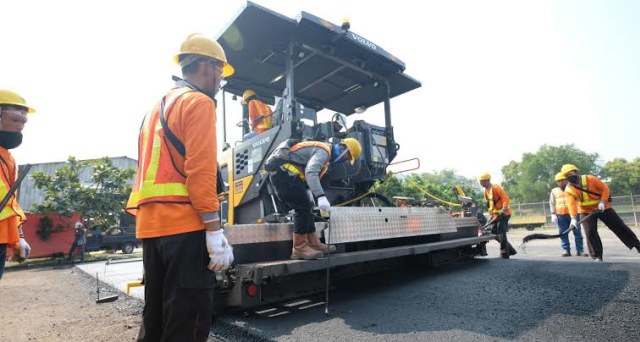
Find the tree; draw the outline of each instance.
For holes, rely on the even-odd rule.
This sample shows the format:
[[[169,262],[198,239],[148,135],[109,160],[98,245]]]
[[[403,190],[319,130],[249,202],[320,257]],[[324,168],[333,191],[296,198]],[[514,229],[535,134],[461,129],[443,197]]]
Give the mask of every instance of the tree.
[[[509,195],[512,200],[520,202],[535,202],[547,199],[552,188],[556,186],[554,180],[555,176],[564,164],[570,163],[575,165],[579,168],[581,173],[599,175],[600,170],[595,161],[600,157],[597,153],[589,154],[578,149],[572,144],[568,145],[554,146],[542,145],[536,153],[524,153],[521,162],[512,161],[501,169],[504,179],[502,186]]]
[[[425,200],[435,202],[440,202],[428,195],[430,195],[444,201],[457,203],[453,190],[455,185],[460,185],[467,196],[471,197],[477,204],[482,199],[482,195],[475,190],[477,184],[474,180],[465,178],[455,174],[454,170],[445,169],[431,173],[411,174],[403,176],[390,175],[387,180],[374,186],[373,191],[381,194],[390,199],[395,196],[402,196],[415,198],[417,200]]]
[[[613,196],[620,195],[636,194],[640,193],[640,158],[637,158],[630,162],[622,158],[616,158],[606,163],[602,170],[602,176],[606,179],[610,179],[608,185]]]
[[[33,212],[43,214],[54,213],[65,217],[69,217],[77,212],[85,223],[91,222],[88,226],[100,225],[106,227],[116,226],[131,188],[128,182],[136,172],[132,168],[121,169],[113,165],[111,159],[106,157],[96,161],[78,161],[73,157],[69,157],[68,164],[56,170],[54,175],[48,175],[41,172],[34,172],[32,176],[38,189],[44,189],[45,193],[44,202],[33,204]],[[85,172],[91,172],[91,184],[82,184],[80,175]]]

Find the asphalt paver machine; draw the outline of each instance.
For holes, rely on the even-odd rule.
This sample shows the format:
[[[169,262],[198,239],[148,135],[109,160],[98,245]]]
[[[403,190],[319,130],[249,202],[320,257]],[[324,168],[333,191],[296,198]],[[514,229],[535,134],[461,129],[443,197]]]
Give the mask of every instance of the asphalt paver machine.
[[[245,309],[325,290],[325,268],[330,267],[335,276],[358,274],[376,269],[392,268],[397,263],[412,258],[423,258],[432,264],[485,254],[485,243],[493,236],[479,235],[477,218],[471,217],[454,218],[446,211],[438,208],[416,207],[397,208],[388,199],[369,191],[376,181],[385,179],[387,166],[394,160],[400,147],[392,130],[391,99],[421,86],[420,82],[405,74],[405,64],[380,46],[350,30],[348,22],[336,25],[305,12],[293,19],[248,1],[218,38],[235,70],[223,88],[223,94],[241,96],[247,88],[254,89],[259,98],[274,107],[271,129],[226,146],[219,159],[224,194],[221,208],[225,234],[234,247],[235,261],[230,271],[218,272],[215,296],[216,313],[230,309]],[[322,179],[322,185],[333,206],[329,222],[316,222],[317,231],[324,240],[337,246],[337,252],[326,258],[315,260],[290,260],[293,224],[286,206],[279,201],[264,170],[266,157],[282,142],[288,139],[328,141],[336,138],[331,122],[318,122],[318,113],[323,110],[348,116],[379,104],[384,106],[384,127],[356,119],[344,134],[359,140],[364,151],[354,165],[346,163],[331,168]]]

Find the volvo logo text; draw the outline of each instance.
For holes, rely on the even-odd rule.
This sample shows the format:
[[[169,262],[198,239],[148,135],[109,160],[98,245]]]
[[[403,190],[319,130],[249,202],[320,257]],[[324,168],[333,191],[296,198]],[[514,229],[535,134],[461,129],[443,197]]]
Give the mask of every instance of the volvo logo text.
[[[266,137],[252,144],[253,147],[255,148],[261,145],[270,141],[270,137]]]
[[[377,48],[377,46],[373,43],[351,32],[350,33],[353,39],[366,46],[374,50],[378,49]]]

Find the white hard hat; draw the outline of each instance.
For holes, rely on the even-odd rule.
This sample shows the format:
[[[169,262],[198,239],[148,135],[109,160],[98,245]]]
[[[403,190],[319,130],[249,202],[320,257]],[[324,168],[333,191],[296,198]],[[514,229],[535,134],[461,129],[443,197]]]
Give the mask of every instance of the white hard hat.
[[[78,221],[75,223],[75,228],[78,229],[83,227],[83,226],[82,222]]]

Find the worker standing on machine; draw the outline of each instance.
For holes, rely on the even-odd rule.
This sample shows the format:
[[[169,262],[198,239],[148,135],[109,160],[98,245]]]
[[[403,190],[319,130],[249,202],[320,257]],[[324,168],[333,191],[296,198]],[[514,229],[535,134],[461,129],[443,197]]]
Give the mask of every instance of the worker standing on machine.
[[[359,141],[353,138],[344,138],[339,143],[331,144],[315,141],[303,141],[287,140],[277,147],[267,159],[265,169],[270,172],[270,179],[279,199],[294,210],[294,222],[293,245],[291,258],[310,260],[322,257],[323,253],[335,252],[335,247],[321,243],[315,231],[315,226],[312,212],[315,200],[319,209],[330,213],[330,204],[326,197],[319,179],[326,173],[330,164],[339,164],[348,160],[352,165],[361,155],[362,147]]]

